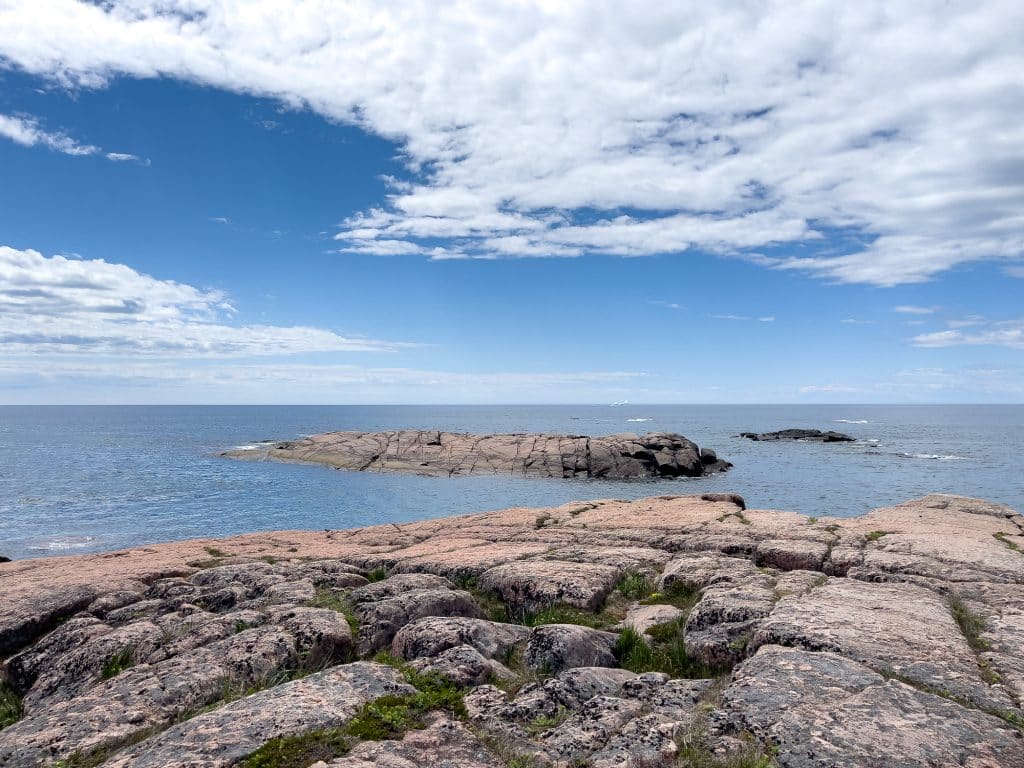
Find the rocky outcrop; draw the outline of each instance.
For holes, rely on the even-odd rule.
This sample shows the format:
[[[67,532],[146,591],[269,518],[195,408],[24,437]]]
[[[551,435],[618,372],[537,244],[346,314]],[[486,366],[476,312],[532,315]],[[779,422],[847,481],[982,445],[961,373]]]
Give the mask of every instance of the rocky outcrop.
[[[595,437],[581,435],[507,434],[477,435],[445,432],[404,430],[383,432],[334,432],[311,436],[301,440],[265,443],[224,452],[220,455],[236,459],[294,461],[360,471],[392,471],[441,476],[484,474],[503,474],[562,478],[583,477],[614,479],[673,477],[695,477],[723,471],[732,466],[710,449],[702,449],[683,436],[673,433],[626,433]]]
[[[976,768],[1024,768],[1024,518],[1002,505],[938,494],[853,519],[809,518],[785,512],[745,509],[741,501],[724,494],[571,504],[546,510],[520,509],[347,531],[279,532],[0,565],[0,766],[104,765],[121,768],[266,765],[287,753],[299,764],[343,768],[434,766],[585,765],[601,768],[717,762],[797,768],[966,765]]]
[[[845,434],[833,431],[823,431],[815,429],[786,429],[784,430],[764,433],[742,432],[740,437],[758,441],[794,440],[816,442],[854,442],[855,438]]]

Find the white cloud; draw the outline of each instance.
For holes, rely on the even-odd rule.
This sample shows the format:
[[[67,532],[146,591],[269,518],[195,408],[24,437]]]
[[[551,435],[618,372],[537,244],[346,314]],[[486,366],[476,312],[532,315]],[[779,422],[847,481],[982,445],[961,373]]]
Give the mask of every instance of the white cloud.
[[[760,322],[774,322],[776,318],[773,316],[765,316],[763,317],[759,317],[758,320]]]
[[[400,345],[383,341],[344,337],[328,330],[299,326],[238,325],[231,322],[234,310],[224,293],[143,275],[125,265],[59,256],[46,257],[38,252],[0,246],[0,352],[7,354],[96,354],[184,357],[233,357],[294,354],[308,352],[378,351],[397,349]]]
[[[14,116],[0,114],[0,135],[11,140],[20,145],[28,147],[39,145],[55,151],[74,156],[98,154],[101,150],[97,147],[81,144],[62,132],[49,132],[40,127],[39,121],[35,118],[24,116]]]
[[[20,145],[28,147],[41,146],[57,152],[73,156],[86,156],[102,154],[106,159],[116,162],[135,162],[149,166],[149,161],[132,154],[113,152],[105,152],[99,147],[81,143],[61,131],[48,131],[43,128],[38,118],[25,115],[8,115],[0,114],[0,135]],[[0,10],[0,18],[4,12]]]
[[[1024,278],[1024,265],[1017,265],[1008,267],[1004,268],[1004,273],[1011,277],[1020,278]]]
[[[862,392],[861,388],[852,386],[833,384],[825,385],[809,385],[800,387],[798,391],[802,394],[835,393],[851,393]]]
[[[1024,349],[1024,319],[1011,320],[986,323],[982,320],[972,322],[970,326],[984,326],[970,332],[955,328],[949,330],[923,334],[913,337],[912,342],[915,346],[935,348],[939,347],[988,345],[1007,347],[1015,349]]]
[[[971,4],[811,3],[721,5],[686,1],[637,7],[626,2],[500,3],[486,6],[411,0],[396,3],[265,0],[257,4],[214,0],[124,0],[105,4],[73,0],[9,0],[0,11],[0,57],[12,65],[72,86],[101,87],[113,77],[176,77],[313,109],[333,120],[352,123],[400,143],[412,178],[396,183],[380,206],[348,220],[340,233],[345,251],[440,258],[577,256],[596,251],[627,256],[702,249],[729,254],[791,243],[793,256],[756,255],[758,263],[841,281],[890,285],[919,282],[961,264],[982,259],[1020,259],[1024,251],[1024,222],[1019,203],[1024,191],[1024,54],[1017,31],[1024,26],[1024,4],[1007,0]],[[822,235],[844,232],[844,248]]]
[[[926,307],[910,305],[900,305],[893,308],[894,312],[903,314],[920,315],[928,315],[936,313],[936,307]]]
[[[646,374],[626,371],[596,372],[506,372],[482,373],[284,362],[241,363],[205,365],[200,361],[175,361],[133,360],[111,363],[60,358],[25,361],[0,361],[0,393],[21,402],[49,402],[70,396],[71,402],[177,402],[200,399],[206,402],[256,403],[279,402],[324,402],[325,398],[351,403],[493,403],[497,397],[501,402],[602,402],[632,394]]]
[[[852,318],[843,318],[840,322],[847,325],[867,325],[874,324],[875,321],[871,320]]]

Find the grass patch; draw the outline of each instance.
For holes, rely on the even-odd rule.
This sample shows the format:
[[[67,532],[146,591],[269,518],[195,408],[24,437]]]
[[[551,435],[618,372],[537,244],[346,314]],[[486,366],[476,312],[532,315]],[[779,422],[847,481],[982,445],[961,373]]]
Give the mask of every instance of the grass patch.
[[[365,576],[369,582],[373,583],[385,580],[388,576],[387,570],[382,567],[377,567],[367,572]]]
[[[976,652],[990,650],[990,644],[979,636],[987,629],[987,623],[984,617],[971,611],[959,597],[951,596],[948,601],[949,608],[952,615],[969,645]]]
[[[201,569],[205,569],[217,567],[224,564],[224,560],[221,558],[209,558],[211,559],[196,560],[187,562],[187,566]]]
[[[652,593],[652,587],[648,575],[641,571],[633,569],[625,570],[622,578],[617,586],[617,591],[626,598],[638,600],[645,598]]]
[[[631,628],[627,628],[620,633],[613,652],[621,667],[639,674],[652,671],[662,672],[674,678],[704,679],[716,676],[724,672],[726,668],[710,666],[691,656],[686,648],[684,632],[685,620],[681,618],[653,628],[648,634],[649,641]]]
[[[820,519],[816,516],[809,516],[808,519],[808,523],[811,524],[816,524],[819,520]]]
[[[883,530],[874,530],[866,534],[865,538],[867,542],[872,542],[876,541],[889,534],[890,532]]]
[[[0,681],[0,730],[17,721],[22,717],[23,711],[21,699],[13,689],[6,683]]]
[[[359,629],[359,621],[351,606],[346,600],[330,589],[326,588],[318,588],[315,592],[313,599],[306,604],[310,607],[323,608],[335,611],[343,614],[351,629],[353,636],[357,636]]]
[[[645,605],[662,604],[673,605],[688,614],[699,599],[701,590],[696,586],[680,581],[673,581],[662,591],[653,593],[640,602]]]
[[[278,558],[270,555],[261,556],[261,560],[266,563],[272,565],[278,562]]]
[[[1024,549],[1009,539],[1007,534],[1002,532],[998,532],[993,534],[994,537],[1010,549],[1019,553],[1024,554]]]
[[[228,557],[230,554],[218,548],[211,546],[205,546],[204,551],[213,558],[217,558],[219,559]]]
[[[119,651],[109,658],[103,666],[101,672],[101,680],[108,680],[120,674],[127,669],[134,665],[133,649],[126,648]]]
[[[525,725],[525,729],[530,735],[537,736],[546,731],[557,727],[566,721],[569,715],[569,711],[565,706],[560,706],[554,715],[541,715],[535,718]]]
[[[351,747],[344,730],[339,728],[309,732],[305,734],[280,737],[267,742],[261,748],[238,763],[239,768],[304,768],[318,761],[327,761],[345,755]]]

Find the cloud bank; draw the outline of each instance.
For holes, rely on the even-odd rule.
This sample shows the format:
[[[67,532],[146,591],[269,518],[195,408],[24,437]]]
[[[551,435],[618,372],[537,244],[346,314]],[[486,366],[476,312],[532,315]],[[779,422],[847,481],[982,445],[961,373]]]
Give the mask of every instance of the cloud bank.
[[[389,256],[416,254],[431,258],[570,257],[599,253],[633,256],[700,250],[751,258],[768,267],[796,270],[834,281],[890,285],[919,282],[972,260],[1020,258],[1024,251],[1024,80],[1024,51],[1020,44],[1024,5],[1008,0],[979,3],[852,3],[774,2],[727,6],[692,1],[648,6],[598,0],[558,3],[369,2],[189,0],[10,0],[0,8],[0,61],[72,87],[101,87],[114,77],[172,77],[279,100],[391,139],[400,145],[409,171],[379,206],[348,218],[337,235],[341,251]]]
[[[319,352],[386,351],[402,346],[391,342],[344,337],[328,330],[298,326],[239,325],[231,322],[234,310],[224,293],[145,275],[123,265],[97,260],[82,260],[59,255],[48,257],[34,251],[0,246],[0,354],[71,354],[230,358]]]

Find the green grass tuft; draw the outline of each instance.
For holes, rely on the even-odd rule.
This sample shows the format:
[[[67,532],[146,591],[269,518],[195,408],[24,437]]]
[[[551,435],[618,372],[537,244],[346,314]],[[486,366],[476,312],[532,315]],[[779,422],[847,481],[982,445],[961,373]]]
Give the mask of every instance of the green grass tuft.
[[[125,648],[114,654],[103,666],[100,677],[104,680],[108,680],[120,674],[127,669],[134,665],[133,649],[129,648]]]
[[[639,600],[648,597],[652,591],[652,587],[648,575],[641,571],[633,569],[625,570],[622,578],[617,586],[617,589],[625,598]]]
[[[951,596],[948,601],[949,608],[952,615],[969,645],[975,652],[990,650],[990,644],[979,636],[987,629],[987,623],[984,617],[971,611],[959,597]]]
[[[994,537],[1010,549],[1019,553],[1024,554],[1024,549],[1009,539],[1007,534],[1003,532],[998,532],[993,534]]]
[[[230,554],[218,548],[211,546],[205,546],[204,549],[212,558],[226,558]]]
[[[368,581],[372,583],[385,580],[388,576],[387,570],[383,567],[377,567],[367,572],[365,575]]]
[[[257,750],[236,764],[240,768],[305,768],[319,761],[328,761],[346,754],[351,748],[344,729],[337,729],[313,731],[305,734],[284,736],[269,741]]]
[[[23,711],[21,699],[13,689],[6,683],[0,681],[0,730],[12,724],[20,719],[23,715]]]
[[[889,534],[890,532],[882,530],[873,530],[865,536],[866,541],[871,542],[876,541]]]
[[[673,581],[662,591],[653,593],[645,599],[641,601],[643,605],[662,604],[673,605],[688,614],[699,599],[701,590],[696,586],[680,581]]]
[[[621,667],[639,674],[651,671],[662,672],[674,678],[703,679],[713,677],[725,671],[724,667],[710,666],[691,656],[687,650],[684,633],[685,619],[681,618],[650,629],[647,640],[632,628],[627,628],[620,633],[613,652]]]

